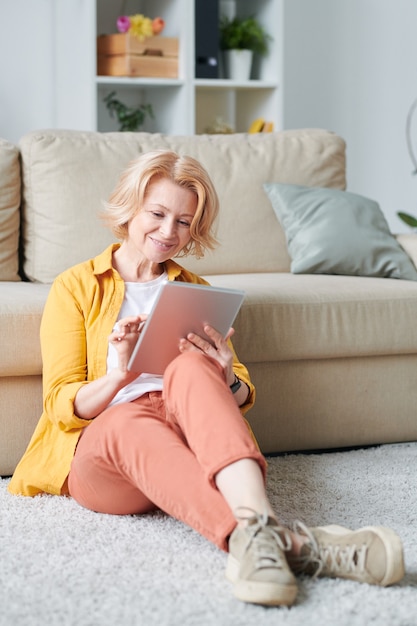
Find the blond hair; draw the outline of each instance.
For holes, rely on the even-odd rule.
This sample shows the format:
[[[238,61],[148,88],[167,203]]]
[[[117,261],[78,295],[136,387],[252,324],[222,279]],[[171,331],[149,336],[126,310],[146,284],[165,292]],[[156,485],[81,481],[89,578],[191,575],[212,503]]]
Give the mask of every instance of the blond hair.
[[[218,244],[213,231],[219,208],[218,197],[210,177],[202,165],[192,157],[180,155],[172,151],[158,150],[145,153],[130,163],[126,170],[121,175],[119,181],[106,204],[102,217],[117,239],[124,240],[127,236],[129,222],[142,207],[149,185],[156,177],[169,179],[176,184],[193,192],[197,197],[197,208],[190,227],[190,241],[182,250],[178,256],[194,255],[198,258],[202,257],[206,249],[212,249]]]

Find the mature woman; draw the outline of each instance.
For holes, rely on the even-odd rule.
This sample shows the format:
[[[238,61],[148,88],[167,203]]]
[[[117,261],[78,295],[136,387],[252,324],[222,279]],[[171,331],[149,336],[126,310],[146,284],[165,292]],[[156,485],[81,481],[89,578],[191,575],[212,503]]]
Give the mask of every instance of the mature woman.
[[[212,343],[192,333],[179,341],[179,355],[167,368],[163,377],[126,369],[129,358],[162,282],[172,280],[205,284],[203,279],[179,266],[172,258],[188,254],[199,256],[216,244],[212,229],[218,210],[218,198],[206,171],[196,160],[165,151],[148,153],[135,160],[122,176],[107,205],[105,219],[120,242],[109,247],[97,257],[73,267],[57,277],[50,291],[41,326],[44,396],[44,411],[29,445],[12,478],[9,488],[12,493],[32,496],[41,492],[70,495],[84,507],[108,514],[143,514],[157,507],[192,527],[229,554],[226,575],[234,584],[234,594],[243,601],[272,605],[292,605],[298,591],[293,571],[342,577],[382,585],[393,584],[403,576],[402,547],[399,539],[390,529],[371,527],[354,532],[338,527],[308,529],[300,524],[294,532],[280,526],[265,491],[266,463],[243,416],[252,405],[256,395],[247,370],[238,360],[231,343],[232,328],[225,340],[214,328],[204,328]]]

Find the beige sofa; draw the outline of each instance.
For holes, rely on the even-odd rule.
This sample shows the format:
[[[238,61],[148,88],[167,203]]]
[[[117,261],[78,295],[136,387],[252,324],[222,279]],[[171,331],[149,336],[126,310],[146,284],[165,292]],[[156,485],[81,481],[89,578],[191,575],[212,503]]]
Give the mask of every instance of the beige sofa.
[[[101,251],[113,239],[96,216],[121,171],[138,153],[156,148],[168,148],[195,156],[206,166],[219,192],[222,207],[218,234],[221,246],[202,260],[188,259],[183,263],[215,284],[245,289],[247,298],[236,322],[234,344],[240,358],[247,364],[257,388],[257,403],[247,416],[265,453],[342,447],[417,439],[417,281],[317,274],[291,274],[286,238],[262,185],[266,182],[281,182],[316,187],[345,188],[345,144],[341,138],[323,130],[298,130],[272,134],[176,137],[141,133],[87,133],[72,131],[50,131],[30,133],[16,146],[0,141],[0,474],[9,476],[23,452],[41,412],[41,358],[38,326],[51,281],[60,271]],[[403,236],[401,242],[411,256],[415,256],[414,235]]]

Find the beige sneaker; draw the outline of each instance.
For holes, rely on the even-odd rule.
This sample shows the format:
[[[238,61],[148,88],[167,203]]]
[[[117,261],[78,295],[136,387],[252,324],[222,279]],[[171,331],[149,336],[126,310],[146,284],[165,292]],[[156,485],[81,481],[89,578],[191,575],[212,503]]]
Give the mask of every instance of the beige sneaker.
[[[373,526],[365,527],[355,531],[336,525],[320,527],[308,529],[304,524],[297,522],[295,526],[295,532],[308,537],[308,541],[302,549],[300,557],[292,558],[290,562],[292,568],[295,573],[304,573],[319,576],[336,577],[383,586],[391,585],[401,580],[404,575],[404,568],[403,551],[401,541],[394,531],[388,528]]]
[[[237,526],[230,537],[226,576],[234,585],[234,595],[239,599],[245,602],[266,605],[292,605],[298,592],[295,578],[289,568],[284,552],[291,548],[291,541],[286,531],[278,525],[274,519],[256,513],[252,510],[249,517],[244,518],[247,522],[247,526]]]

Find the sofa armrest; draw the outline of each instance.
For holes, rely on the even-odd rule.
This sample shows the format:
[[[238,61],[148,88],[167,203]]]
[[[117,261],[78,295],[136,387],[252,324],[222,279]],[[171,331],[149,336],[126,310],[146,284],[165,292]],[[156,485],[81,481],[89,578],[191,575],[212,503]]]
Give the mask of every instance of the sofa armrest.
[[[417,233],[409,233],[407,234],[399,234],[395,235],[398,242],[402,247],[411,259],[415,266],[417,267]]]

